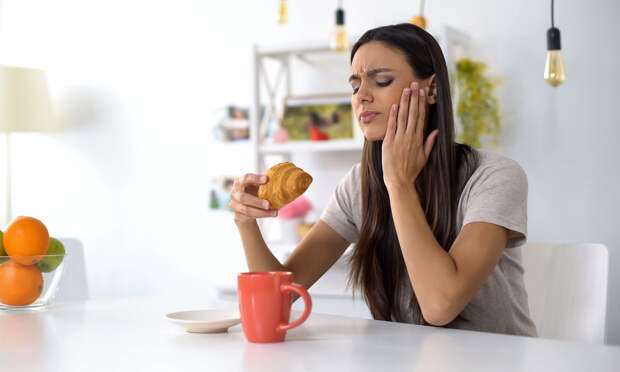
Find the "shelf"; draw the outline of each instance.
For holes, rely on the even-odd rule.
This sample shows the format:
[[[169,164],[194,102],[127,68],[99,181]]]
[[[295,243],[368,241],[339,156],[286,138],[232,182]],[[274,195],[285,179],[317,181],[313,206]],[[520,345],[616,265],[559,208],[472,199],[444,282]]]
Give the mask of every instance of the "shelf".
[[[284,143],[263,144],[259,148],[259,152],[262,154],[273,154],[295,152],[327,152],[350,151],[361,151],[363,147],[363,143],[358,140],[352,139],[350,140],[338,140],[316,141],[291,141]]]
[[[327,39],[323,41],[312,41],[301,43],[294,43],[271,46],[256,46],[256,54],[261,57],[273,57],[277,58],[289,55],[303,55],[321,53],[339,53],[348,58],[351,49],[343,52],[336,51],[330,47],[330,43]],[[352,46],[358,39],[360,35],[357,35],[349,37],[349,45]]]

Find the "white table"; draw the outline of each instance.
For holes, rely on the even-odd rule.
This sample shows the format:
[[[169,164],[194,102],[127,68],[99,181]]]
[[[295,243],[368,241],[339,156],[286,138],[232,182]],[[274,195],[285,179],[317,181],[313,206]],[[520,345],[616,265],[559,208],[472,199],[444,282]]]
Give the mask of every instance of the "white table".
[[[168,312],[193,308],[198,303],[187,301],[168,302],[163,299],[132,298],[60,305],[39,313],[0,313],[0,371],[22,372],[57,371],[223,371],[434,371],[618,371],[620,367],[620,347],[616,347],[417,326],[313,313],[304,325],[289,332],[286,342],[274,344],[252,344],[245,341],[240,325],[233,327],[228,334],[190,334],[162,318]]]

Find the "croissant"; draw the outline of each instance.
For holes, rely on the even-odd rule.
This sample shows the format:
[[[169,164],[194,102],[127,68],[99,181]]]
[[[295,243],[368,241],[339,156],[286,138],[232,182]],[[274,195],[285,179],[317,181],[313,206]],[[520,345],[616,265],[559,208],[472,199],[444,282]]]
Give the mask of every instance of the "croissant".
[[[273,166],[267,172],[268,182],[260,186],[258,192],[258,197],[269,201],[272,209],[278,209],[294,200],[305,192],[313,180],[310,175],[290,162],[284,162]]]

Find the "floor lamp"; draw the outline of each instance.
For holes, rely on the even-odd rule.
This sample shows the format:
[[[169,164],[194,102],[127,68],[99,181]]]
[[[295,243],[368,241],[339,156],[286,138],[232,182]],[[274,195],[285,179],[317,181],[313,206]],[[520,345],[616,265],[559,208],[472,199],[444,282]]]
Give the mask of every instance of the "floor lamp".
[[[51,104],[45,74],[42,70],[8,66],[0,66],[0,132],[5,138],[5,203],[2,228],[12,220],[12,198],[11,191],[12,187],[11,174],[11,134],[21,132],[47,132],[51,127]]]

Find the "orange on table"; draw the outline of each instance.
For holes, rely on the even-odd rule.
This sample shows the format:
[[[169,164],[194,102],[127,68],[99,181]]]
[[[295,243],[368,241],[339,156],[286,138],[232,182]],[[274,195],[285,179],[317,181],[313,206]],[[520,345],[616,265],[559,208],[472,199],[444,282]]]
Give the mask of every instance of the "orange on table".
[[[43,277],[41,271],[35,266],[27,266],[21,265],[11,260],[0,265],[0,302],[6,305],[17,306],[24,306],[33,303],[40,295],[43,289]]]
[[[15,219],[5,230],[3,238],[4,248],[7,254],[15,261],[23,265],[32,265],[41,260],[43,255],[47,253],[49,241],[49,234],[45,225],[37,219],[32,217],[20,216]]]

